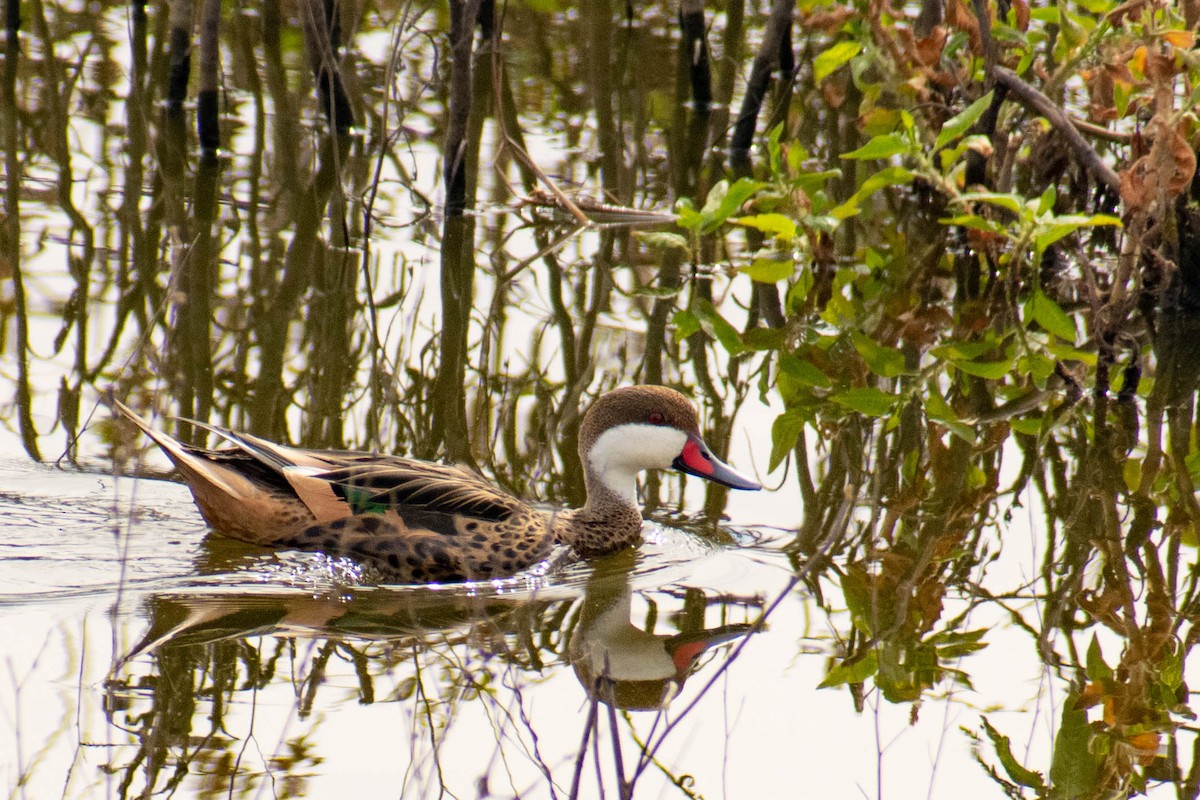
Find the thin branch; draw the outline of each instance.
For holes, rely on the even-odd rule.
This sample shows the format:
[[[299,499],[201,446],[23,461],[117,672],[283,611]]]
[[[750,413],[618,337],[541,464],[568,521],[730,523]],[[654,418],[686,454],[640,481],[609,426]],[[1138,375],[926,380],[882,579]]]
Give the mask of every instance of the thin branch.
[[[995,81],[1009,89],[1025,106],[1046,118],[1065,139],[1078,159],[1093,176],[1113,192],[1119,192],[1119,178],[1116,172],[1104,162],[1096,151],[1081,134],[1067,114],[1045,95],[1007,68],[997,66],[994,70]]]

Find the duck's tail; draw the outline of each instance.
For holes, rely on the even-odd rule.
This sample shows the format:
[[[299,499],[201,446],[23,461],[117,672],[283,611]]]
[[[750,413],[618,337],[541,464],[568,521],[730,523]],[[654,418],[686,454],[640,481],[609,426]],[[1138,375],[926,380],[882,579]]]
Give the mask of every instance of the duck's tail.
[[[115,398],[111,400],[114,410],[134,424],[164,452],[181,474],[185,482],[199,498],[198,492],[217,492],[235,499],[247,500],[259,491],[255,484],[234,470],[221,464],[206,456],[203,451],[184,444],[165,433],[154,428],[141,416]]]
[[[176,467],[192,494],[199,509],[212,528],[230,537],[257,544],[271,545],[318,521],[327,521],[346,516],[350,513],[345,502],[321,475],[330,465],[314,453],[271,443],[253,436],[198,422],[191,423],[217,434],[235,446],[229,449],[209,450],[187,445],[156,429],[125,405],[113,399],[115,411],[132,422],[159,446]]]

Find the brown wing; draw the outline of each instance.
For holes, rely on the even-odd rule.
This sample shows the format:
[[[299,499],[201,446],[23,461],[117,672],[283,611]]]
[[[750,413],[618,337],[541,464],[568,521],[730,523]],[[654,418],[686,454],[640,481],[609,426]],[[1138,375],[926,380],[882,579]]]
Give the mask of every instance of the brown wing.
[[[311,476],[328,482],[354,513],[382,513],[392,510],[401,513],[418,510],[433,514],[452,516],[465,516],[488,521],[503,521],[517,514],[529,512],[527,506],[515,498],[502,492],[475,473],[465,468],[392,457],[346,455],[335,458],[341,465]]]

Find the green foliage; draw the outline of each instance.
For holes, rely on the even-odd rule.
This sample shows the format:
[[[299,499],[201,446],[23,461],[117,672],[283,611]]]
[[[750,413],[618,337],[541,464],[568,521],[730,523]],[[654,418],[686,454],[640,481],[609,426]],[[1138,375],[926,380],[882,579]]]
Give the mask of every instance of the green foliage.
[[[850,389],[832,394],[829,398],[834,402],[868,417],[882,417],[890,414],[898,397],[873,387],[860,387]]]
[[[746,201],[764,186],[747,178],[741,178],[731,185],[728,181],[721,180],[710,190],[702,208],[698,211],[687,198],[679,200],[676,208],[679,226],[696,234],[705,234],[712,233],[738,212]]]
[[[992,744],[1002,767],[1009,778],[1018,786],[1030,788],[1040,794],[1044,794],[1046,790],[1045,780],[1042,774],[1025,768],[1017,759],[1012,752],[1009,738],[1003,735],[991,725],[987,718],[983,716],[982,721],[985,732]]]
[[[634,236],[650,247],[661,250],[679,250],[687,257],[691,257],[691,251],[687,239],[679,234],[668,232],[651,232],[635,231]]]
[[[945,122],[938,134],[934,146],[934,150],[939,150],[951,142],[963,136],[979,119],[992,103],[993,97],[993,92],[988,92],[959,113],[955,115]]]
[[[846,41],[839,41],[818,55],[813,61],[814,80],[820,82],[848,63],[853,58],[861,52],[862,47],[858,42]]]
[[[1055,739],[1054,754],[1050,769],[1050,779],[1057,796],[1070,798],[1095,796],[1099,771],[1099,763],[1105,753],[1093,748],[1094,732],[1088,723],[1086,711],[1073,709],[1072,698],[1068,697],[1068,702],[1064,705],[1059,729]]]
[[[944,597],[973,592],[969,581],[992,557],[980,532],[1001,517],[995,498],[1038,487],[1053,533],[1043,579],[1059,597],[1092,597],[1088,621],[1063,632],[1073,663],[1084,655],[1079,632],[1102,622],[1124,645],[1119,661],[1107,664],[1094,636],[1060,716],[1051,764],[1022,764],[1008,739],[984,718],[979,738],[996,752],[992,775],[1011,796],[1119,797],[1143,788],[1161,740],[1187,711],[1181,704],[1183,646],[1169,637],[1166,615],[1140,626],[1116,599],[1148,597],[1146,585],[1162,566],[1154,559],[1196,539],[1194,487],[1200,471],[1190,427],[1170,441],[1180,460],[1146,434],[1139,417],[1148,408],[1159,437],[1165,408],[1194,392],[1195,382],[1167,396],[1175,376],[1147,365],[1167,352],[1161,341],[1146,345],[1158,322],[1136,318],[1174,273],[1180,226],[1200,218],[1188,196],[1200,126],[1200,63],[1188,25],[1177,8],[1088,0],[1037,7],[1014,3],[991,27],[998,73],[985,75],[984,40],[967,3],[924,38],[890,11],[805,5],[815,59],[797,88],[796,114],[768,135],[756,180],[716,185],[700,211],[681,205],[680,226],[691,235],[689,252],[726,252],[730,278],[766,297],[775,286],[784,318],[767,323],[759,306],[746,316],[774,335],[739,329],[736,312],[691,300],[677,318],[677,332],[704,335],[717,350],[759,370],[759,387],[783,404],[771,428],[771,470],[807,443],[805,536],[842,522],[861,559],[842,568],[839,585],[851,623],[844,657],[828,669],[822,687],[873,683],[890,702],[915,702],[941,681],[970,685],[958,663],[983,646],[982,633],[942,617]],[[1019,447],[1024,462],[1012,487],[1004,486],[999,465]],[[1119,546],[1098,552],[1101,535],[1128,548],[1128,564]],[[1122,575],[1139,575],[1140,586],[1108,585]],[[1051,562],[1070,552],[1088,567]],[[1063,451],[1080,455],[1081,463],[1060,466]],[[1097,562],[1117,565],[1093,580]],[[1118,678],[1135,668],[1143,683]]]

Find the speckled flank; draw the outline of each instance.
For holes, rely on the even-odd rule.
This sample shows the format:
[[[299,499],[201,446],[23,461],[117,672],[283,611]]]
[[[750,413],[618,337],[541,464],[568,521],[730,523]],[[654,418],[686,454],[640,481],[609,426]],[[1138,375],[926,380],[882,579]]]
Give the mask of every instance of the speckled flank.
[[[642,515],[632,498],[618,495],[587,457],[601,435],[619,426],[668,426],[692,435],[698,430],[696,410],[685,397],[665,387],[641,386],[617,389],[600,397],[584,417],[580,431],[580,454],[584,464],[588,495],[585,507],[546,516],[463,468],[384,455],[295,449],[204,425],[236,446],[221,450],[206,450],[185,445],[157,430],[119,402],[113,406],[150,436],[178,467],[206,521],[219,533],[251,543],[345,555],[367,562],[397,580],[417,582],[480,579],[510,575],[548,558],[555,542],[568,545],[584,556],[604,554],[640,543]],[[653,463],[639,464],[646,437],[623,453],[622,469],[643,469],[668,463],[679,454],[655,451]]]
[[[553,540],[545,517],[535,512],[485,526],[482,522],[468,518],[454,519],[452,529],[439,532],[408,527],[397,513],[390,512],[382,514],[367,513],[309,526],[280,544],[301,549],[316,549],[331,555],[347,555],[376,567],[393,579],[411,582],[478,580],[513,574],[549,557]]]

